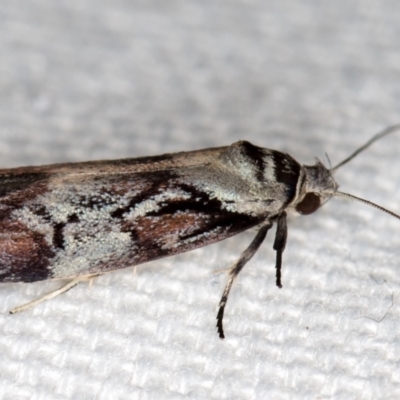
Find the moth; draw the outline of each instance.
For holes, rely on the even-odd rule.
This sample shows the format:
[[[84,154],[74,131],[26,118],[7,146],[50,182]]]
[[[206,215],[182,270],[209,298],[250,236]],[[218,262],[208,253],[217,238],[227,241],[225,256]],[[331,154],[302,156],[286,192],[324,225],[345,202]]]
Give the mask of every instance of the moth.
[[[251,228],[256,228],[258,233],[230,270],[229,277],[219,305],[217,325],[220,338],[224,338],[223,321],[224,311],[234,279],[259,248],[274,222],[277,227],[273,248],[276,252],[276,285],[281,288],[282,255],[287,241],[287,212],[295,212],[306,215],[313,213],[332,197],[354,199],[373,206],[397,218],[400,216],[369,201],[339,191],[333,173],[378,139],[400,128],[397,124],[379,133],[338,165],[329,169],[318,160],[314,165],[302,165],[289,155],[278,151],[256,146],[246,141],[239,141],[229,146],[142,158],[72,163],[5,169],[0,170],[0,282],[31,282],[52,279],[71,279],[63,287],[40,298],[10,311],[14,313],[24,310],[66,291],[79,283],[113,270],[124,268],[180,253],[223,240]]]

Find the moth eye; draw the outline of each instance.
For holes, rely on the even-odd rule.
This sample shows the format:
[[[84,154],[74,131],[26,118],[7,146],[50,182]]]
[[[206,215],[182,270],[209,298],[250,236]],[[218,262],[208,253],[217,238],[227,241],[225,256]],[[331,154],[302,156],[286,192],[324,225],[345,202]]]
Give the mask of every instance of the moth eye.
[[[296,207],[296,211],[304,215],[308,215],[314,212],[319,208],[321,204],[320,197],[314,193],[310,192],[312,193],[307,193],[303,199]]]

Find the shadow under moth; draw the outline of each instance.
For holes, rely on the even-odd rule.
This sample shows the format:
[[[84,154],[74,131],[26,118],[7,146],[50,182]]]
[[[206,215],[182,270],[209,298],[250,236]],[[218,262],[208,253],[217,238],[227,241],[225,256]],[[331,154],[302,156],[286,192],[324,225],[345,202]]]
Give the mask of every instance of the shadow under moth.
[[[133,266],[160,258],[184,252],[222,240],[252,228],[258,229],[256,236],[229,271],[229,278],[222,296],[217,317],[217,327],[220,338],[224,338],[223,321],[224,311],[232,284],[235,278],[256,252],[274,223],[277,227],[273,248],[276,252],[276,284],[280,289],[282,257],[287,238],[287,212],[293,211],[306,215],[314,212],[332,197],[341,197],[357,200],[373,206],[395,217],[399,216],[369,201],[339,191],[333,173],[378,139],[400,128],[397,124],[383,130],[338,165],[329,169],[318,160],[313,166],[302,165],[289,155],[275,150],[258,147],[246,141],[240,141],[228,146],[142,158],[72,163],[5,169],[0,169],[0,282],[31,282],[50,279],[71,279],[65,286],[38,299],[9,311],[14,313],[24,310],[66,291],[79,283],[110,271]]]

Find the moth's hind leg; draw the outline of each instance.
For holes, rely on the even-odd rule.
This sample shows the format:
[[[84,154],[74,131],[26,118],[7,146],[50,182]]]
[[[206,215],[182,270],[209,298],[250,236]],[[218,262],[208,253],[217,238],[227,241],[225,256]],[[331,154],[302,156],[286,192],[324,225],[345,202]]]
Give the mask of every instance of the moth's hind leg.
[[[49,293],[37,299],[20,306],[16,307],[9,311],[10,314],[14,314],[19,312],[24,311],[37,305],[45,301],[52,299],[61,294],[66,292],[71,289],[77,285],[81,282],[87,281],[91,281],[95,277],[96,277],[102,274],[95,274],[91,275],[83,276],[73,279],[66,284],[60,288]]]
[[[219,304],[219,310],[217,316],[217,327],[220,339],[224,339],[223,320],[224,312],[225,308],[228,298],[230,290],[232,286],[234,280],[243,268],[247,262],[251,259],[258,249],[264,240],[268,231],[272,227],[272,223],[270,221],[266,221],[264,225],[260,228],[257,234],[251,243],[245,251],[241,255],[239,259],[230,269],[229,273],[230,277],[225,287],[221,300]]]

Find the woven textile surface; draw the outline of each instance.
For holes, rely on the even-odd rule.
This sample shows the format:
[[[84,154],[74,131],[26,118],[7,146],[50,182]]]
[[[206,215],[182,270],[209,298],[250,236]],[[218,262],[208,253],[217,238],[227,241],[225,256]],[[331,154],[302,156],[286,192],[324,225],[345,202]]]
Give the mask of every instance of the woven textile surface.
[[[165,1],[91,0],[80,2],[37,0],[26,2],[15,0],[3,3],[0,12],[0,150],[1,168],[62,162],[133,157],[227,145],[241,139],[289,153],[301,163],[312,164],[315,156],[334,166],[381,129],[400,121],[399,1],[329,2],[284,0],[277,2],[245,1]],[[225,341],[219,339],[215,327],[217,306],[227,278],[226,271],[256,234],[250,231],[222,242],[184,254],[124,270],[95,279],[91,288],[84,283],[59,297],[20,314],[9,316],[8,310],[61,286],[57,281],[28,284],[0,284],[0,399],[286,399],[392,399],[400,397],[400,221],[362,204],[334,198],[314,215],[288,218],[289,236],[283,262],[283,289],[275,287],[273,231],[237,279],[231,293],[225,315]],[[335,173],[341,189],[400,212],[399,133],[387,137]]]

